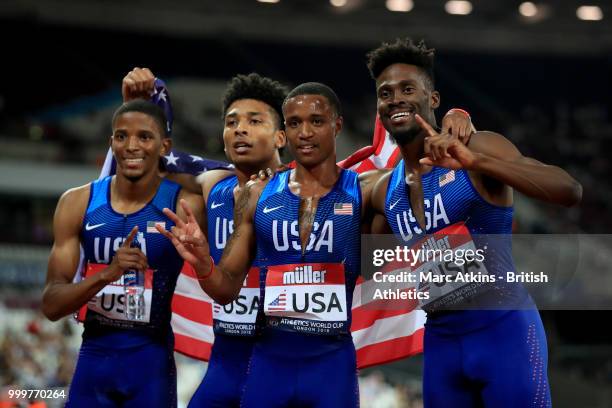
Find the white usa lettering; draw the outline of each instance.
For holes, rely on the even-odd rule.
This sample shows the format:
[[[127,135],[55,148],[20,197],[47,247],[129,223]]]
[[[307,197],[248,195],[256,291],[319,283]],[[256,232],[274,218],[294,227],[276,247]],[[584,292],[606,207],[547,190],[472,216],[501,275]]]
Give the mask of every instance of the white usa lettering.
[[[434,196],[433,208],[431,210],[431,203],[429,199],[424,200],[425,229],[428,231],[432,228],[436,229],[438,226],[449,225],[450,222],[445,210],[442,198],[440,192]],[[412,213],[412,209],[396,213],[396,221],[401,236],[404,241],[408,241],[412,239],[414,234],[421,234],[423,233],[422,229],[418,226],[416,219]]]
[[[119,248],[125,240],[125,237],[94,237],[94,254],[95,262],[101,264],[109,264],[113,255]],[[146,241],[142,232],[137,232],[137,239],[141,250],[145,256],[147,255],[146,248]],[[111,250],[111,241],[112,243],[112,253]]]
[[[302,251],[297,220],[291,222],[284,220],[272,220],[272,230],[273,242],[276,250],[281,252],[288,251],[290,247],[297,251]],[[333,253],[333,220],[325,220],[322,226],[317,222],[313,222],[312,230],[307,245],[306,250],[313,250],[319,252],[325,247],[328,253]],[[320,230],[321,229],[318,239],[315,234]]]
[[[224,249],[228,240],[229,236],[233,233],[234,229],[234,221],[226,218],[217,217],[215,220],[215,245],[217,249]]]

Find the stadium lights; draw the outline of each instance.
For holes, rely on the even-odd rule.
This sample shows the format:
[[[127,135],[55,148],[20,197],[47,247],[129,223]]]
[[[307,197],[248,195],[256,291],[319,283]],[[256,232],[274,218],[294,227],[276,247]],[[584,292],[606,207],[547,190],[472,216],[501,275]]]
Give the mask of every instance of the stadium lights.
[[[471,2],[464,0],[449,0],[445,5],[445,9],[447,13],[455,15],[466,15],[470,14],[473,8]]]
[[[386,6],[388,10],[396,12],[407,12],[411,10],[414,6],[414,4],[412,0],[386,0]]]
[[[535,17],[538,13],[538,7],[532,2],[524,2],[520,4],[519,9],[520,14],[525,17]]]
[[[602,9],[598,6],[584,5],[577,8],[576,13],[577,17],[582,20],[591,21],[598,21],[603,19],[603,13]]]
[[[257,0],[258,2],[265,3],[277,3],[281,0]]]
[[[343,7],[347,4],[347,0],[330,0],[330,4],[335,7]]]

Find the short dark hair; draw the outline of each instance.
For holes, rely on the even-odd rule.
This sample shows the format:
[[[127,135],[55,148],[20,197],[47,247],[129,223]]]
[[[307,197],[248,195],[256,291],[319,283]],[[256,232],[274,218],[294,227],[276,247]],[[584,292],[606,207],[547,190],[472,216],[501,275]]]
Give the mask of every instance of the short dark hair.
[[[284,124],[282,112],[282,105],[288,91],[286,87],[277,81],[262,76],[256,73],[251,73],[247,75],[237,75],[230,80],[222,99],[222,109],[224,118],[230,105],[237,100],[246,99],[254,99],[265,103],[270,106],[277,116],[277,125],[279,129],[284,129]]]
[[[423,39],[416,44],[411,38],[399,39],[399,38],[392,42],[386,42],[382,44],[377,48],[367,53],[367,65],[372,78],[376,80],[383,71],[389,66],[398,63],[402,63],[417,66],[425,73],[429,80],[432,90],[435,86],[434,69],[434,63],[435,49],[428,49]]]
[[[294,97],[302,95],[319,95],[326,98],[337,116],[341,116],[342,114],[341,104],[337,95],[332,88],[322,83],[314,82],[307,82],[299,85],[289,92],[283,104],[283,108],[285,106],[288,100]]]
[[[152,102],[142,99],[136,99],[122,104],[114,113],[112,119],[113,128],[119,116],[125,113],[132,112],[138,112],[143,113],[153,118],[160,128],[162,138],[166,138],[170,136],[167,130],[167,118],[162,108]]]

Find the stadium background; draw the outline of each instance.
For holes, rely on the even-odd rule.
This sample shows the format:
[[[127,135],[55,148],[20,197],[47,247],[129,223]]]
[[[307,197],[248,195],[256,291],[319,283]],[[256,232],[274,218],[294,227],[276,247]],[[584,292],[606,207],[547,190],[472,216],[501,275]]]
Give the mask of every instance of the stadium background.
[[[423,38],[436,50],[436,81],[443,98],[439,115],[452,106],[468,109],[477,128],[496,130],[510,138],[527,155],[562,166],[584,185],[584,197],[580,208],[563,209],[516,197],[516,233],[607,233],[612,230],[612,199],[611,166],[607,156],[612,150],[612,24],[611,0],[522,2],[512,0],[457,2],[442,0],[281,0],[277,2],[192,0],[173,1],[65,0],[6,0],[0,3],[0,33],[2,40],[0,100],[0,262],[0,387],[21,389],[65,387],[71,378],[81,329],[67,320],[50,324],[38,312],[52,235],[52,215],[59,195],[68,188],[85,183],[96,177],[106,152],[112,111],[120,104],[120,81],[133,66],[149,67],[169,85],[175,112],[174,144],[178,149],[212,158],[222,158],[220,96],[230,76],[255,71],[292,85],[307,81],[322,81],[332,86],[341,97],[346,127],[338,139],[339,160],[371,140],[375,107],[374,85],[365,66],[365,52],[383,41],[400,36]],[[553,400],[558,407],[612,407],[612,337],[608,311],[547,311],[542,313],[547,330]],[[364,407],[420,407],[421,358],[416,358],[362,371],[362,402]],[[205,371],[205,365],[178,355],[180,394],[185,402]],[[599,10],[578,8],[585,5],[599,6]]]

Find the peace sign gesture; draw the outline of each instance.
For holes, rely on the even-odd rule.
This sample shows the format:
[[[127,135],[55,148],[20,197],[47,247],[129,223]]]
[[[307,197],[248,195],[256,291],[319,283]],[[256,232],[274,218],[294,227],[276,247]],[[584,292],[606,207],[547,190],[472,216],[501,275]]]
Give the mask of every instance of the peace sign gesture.
[[[210,254],[207,240],[198,223],[191,209],[185,200],[181,198],[180,205],[188,219],[186,223],[172,211],[165,207],[162,212],[176,224],[169,233],[162,225],[156,223],[156,229],[171,241],[183,259],[191,264],[197,272],[202,271],[202,274],[210,270]]]
[[[456,170],[460,169],[464,169],[468,170],[472,169],[476,160],[476,155],[457,138],[446,133],[442,134],[437,133],[420,115],[416,114],[415,118],[418,124],[424,129],[427,134],[424,147],[425,155],[419,162],[426,165],[443,167]]]

